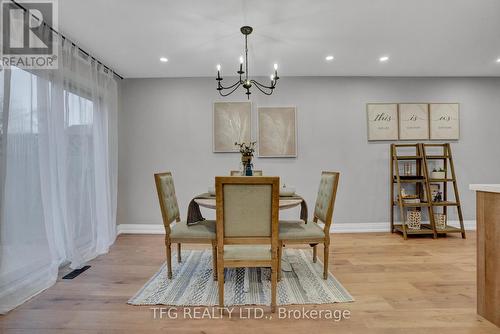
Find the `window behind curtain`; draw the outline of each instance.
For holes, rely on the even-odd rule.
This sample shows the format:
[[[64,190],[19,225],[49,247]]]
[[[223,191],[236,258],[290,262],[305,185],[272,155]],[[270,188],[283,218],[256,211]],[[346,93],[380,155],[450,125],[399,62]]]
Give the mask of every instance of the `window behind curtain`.
[[[78,236],[74,243],[82,254],[87,254],[92,252],[93,241],[97,232],[89,227],[95,225],[96,218],[94,198],[95,190],[95,173],[93,125],[94,118],[93,115],[93,102],[85,97],[78,95],[73,91],[64,90],[64,103],[65,111],[64,118],[67,140],[66,170],[67,180],[68,217],[73,223],[73,235]]]
[[[5,200],[2,229],[2,276],[9,278],[32,272],[34,268],[49,268],[52,262],[47,234],[42,201],[39,151],[38,122],[37,80],[43,80],[28,72],[14,67],[11,71],[10,96],[5,96],[9,101],[10,106],[8,115],[9,119],[6,136],[7,141],[6,152]]]
[[[10,108],[8,128],[8,134],[21,134],[38,133],[37,95],[37,76],[18,68],[13,68],[11,72],[10,103]]]
[[[93,105],[92,101],[88,99],[69,91],[65,91],[64,100],[67,112],[65,114],[65,124],[67,127],[83,125],[91,125],[93,122]]]

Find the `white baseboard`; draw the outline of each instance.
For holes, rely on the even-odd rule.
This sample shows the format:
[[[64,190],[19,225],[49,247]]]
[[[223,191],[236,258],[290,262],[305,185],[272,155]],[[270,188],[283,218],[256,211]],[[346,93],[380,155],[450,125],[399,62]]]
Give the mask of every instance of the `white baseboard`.
[[[390,232],[390,222],[377,222],[355,223],[336,223],[334,222],[330,228],[331,233],[358,233],[381,232]],[[160,224],[119,224],[117,227],[118,235],[123,234],[165,234],[164,226]],[[476,230],[476,220],[467,220],[463,222],[466,230]],[[459,221],[450,221],[448,225],[459,226]]]
[[[124,234],[165,234],[165,227],[161,224],[117,224],[117,235]]]
[[[336,223],[334,222],[331,227],[330,230],[331,233],[356,233],[379,232],[390,232],[390,222],[378,222],[356,223]],[[464,225],[465,229],[473,231],[476,230],[476,220],[465,220]],[[459,221],[449,221],[448,224],[452,226],[459,227],[460,225]]]

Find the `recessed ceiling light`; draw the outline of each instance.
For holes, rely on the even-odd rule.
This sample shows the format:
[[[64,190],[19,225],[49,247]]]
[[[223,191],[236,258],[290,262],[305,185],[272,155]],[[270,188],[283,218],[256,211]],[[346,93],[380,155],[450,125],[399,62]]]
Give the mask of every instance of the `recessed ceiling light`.
[[[498,63],[500,63],[500,58],[499,58],[495,61]]]
[[[389,58],[388,56],[383,56],[379,58],[379,61],[382,62],[386,62],[390,59]]]
[[[333,55],[329,55],[324,58],[328,61],[332,61],[334,58],[334,56]]]
[[[168,59],[165,57],[161,57],[160,60],[162,62],[168,62]]]

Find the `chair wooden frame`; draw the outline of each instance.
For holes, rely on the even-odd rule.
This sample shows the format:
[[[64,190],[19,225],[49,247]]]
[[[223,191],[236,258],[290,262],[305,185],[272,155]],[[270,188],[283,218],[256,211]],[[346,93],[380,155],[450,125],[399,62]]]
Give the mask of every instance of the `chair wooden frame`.
[[[331,226],[334,208],[340,173],[336,172],[323,171],[321,175],[335,175],[334,182],[332,189],[333,193],[327,210],[326,221],[322,221],[324,225],[323,231],[325,235],[321,238],[286,239],[280,239],[280,245],[278,254],[279,258],[278,262],[279,266],[278,274],[278,278],[280,281],[281,271],[282,248],[287,244],[310,244],[313,248],[313,262],[317,263],[317,244],[323,243],[324,248],[323,271],[323,277],[326,281],[328,277],[329,245],[330,245],[330,226]],[[319,218],[314,213],[313,223],[318,223]]]
[[[169,221],[167,208],[165,206],[162,191],[161,177],[169,175],[172,176],[171,172],[155,173],[154,175],[155,181],[161,212],[165,230],[165,240],[168,278],[172,279],[172,274],[171,243],[177,243],[177,261],[181,263],[181,243],[206,244],[212,245],[213,265],[213,270],[214,280],[217,280],[217,262],[216,239],[196,238],[173,238],[170,236],[171,232],[171,225],[174,221],[179,224],[180,220],[180,213]]]
[[[241,171],[235,170],[231,170],[230,172],[230,176],[243,176],[245,175],[241,175]],[[263,171],[261,170],[253,170],[254,175],[252,176],[263,176]]]
[[[224,268],[245,267],[271,267],[271,312],[275,312],[278,270],[279,227],[278,223],[279,215],[279,177],[216,177],[216,223],[217,245],[217,266],[218,278],[219,306],[224,308]],[[224,193],[223,188],[225,184],[256,185],[272,185],[271,222],[271,237],[225,237],[224,232]],[[271,245],[271,260],[228,260],[224,259],[224,245]]]

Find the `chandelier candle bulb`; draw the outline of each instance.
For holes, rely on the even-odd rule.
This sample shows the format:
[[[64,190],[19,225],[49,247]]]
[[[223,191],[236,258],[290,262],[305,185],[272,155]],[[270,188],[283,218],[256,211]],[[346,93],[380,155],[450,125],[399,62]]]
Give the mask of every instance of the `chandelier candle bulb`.
[[[219,81],[219,84],[217,89],[220,90],[219,87],[220,89],[220,82],[222,79],[220,76],[221,65],[219,64],[216,66],[217,70],[217,76],[216,80]]]
[[[236,73],[240,74],[240,76],[241,78],[241,74],[245,73],[243,71],[243,66],[244,60],[243,56],[240,56],[239,60],[240,62],[240,67],[238,72]]]

